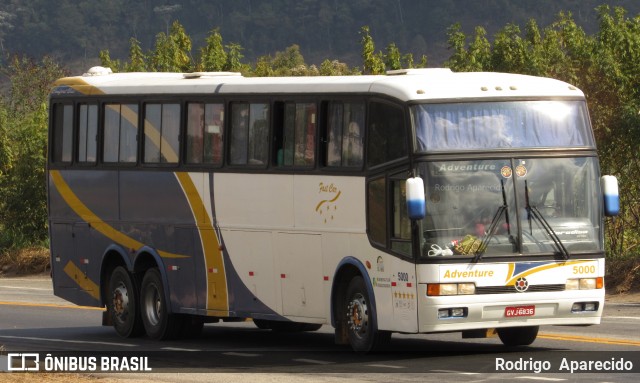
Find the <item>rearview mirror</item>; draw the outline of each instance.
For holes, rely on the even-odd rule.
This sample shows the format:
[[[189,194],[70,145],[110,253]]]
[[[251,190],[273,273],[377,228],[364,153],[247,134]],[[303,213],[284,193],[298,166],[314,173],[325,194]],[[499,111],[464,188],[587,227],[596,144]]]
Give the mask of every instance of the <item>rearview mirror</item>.
[[[604,210],[605,216],[616,216],[619,214],[620,206],[619,197],[618,182],[616,176],[606,175],[601,177],[601,181],[604,203]]]
[[[406,198],[408,215],[411,220],[422,220],[425,216],[425,192],[423,180],[419,177],[408,178],[406,182]]]

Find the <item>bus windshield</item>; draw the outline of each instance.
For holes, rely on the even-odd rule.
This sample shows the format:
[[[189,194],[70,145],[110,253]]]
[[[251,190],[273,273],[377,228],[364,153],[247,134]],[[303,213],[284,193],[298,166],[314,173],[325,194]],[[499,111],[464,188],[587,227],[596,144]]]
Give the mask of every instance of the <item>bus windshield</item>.
[[[412,106],[412,115],[415,126],[416,138],[416,151],[421,152],[433,152],[520,148],[565,147],[594,147],[593,137],[590,132],[586,107],[584,101],[511,101],[507,102],[492,102],[437,104],[422,104]]]
[[[476,257],[496,255],[533,254],[559,254],[566,259],[576,253],[601,251],[603,247],[600,223],[601,207],[591,202],[598,201],[599,190],[596,158],[592,157],[574,158],[522,158],[456,161],[440,161],[419,164],[419,171],[425,181],[427,214],[422,223],[424,237],[422,255],[426,257],[437,256],[467,256]]]

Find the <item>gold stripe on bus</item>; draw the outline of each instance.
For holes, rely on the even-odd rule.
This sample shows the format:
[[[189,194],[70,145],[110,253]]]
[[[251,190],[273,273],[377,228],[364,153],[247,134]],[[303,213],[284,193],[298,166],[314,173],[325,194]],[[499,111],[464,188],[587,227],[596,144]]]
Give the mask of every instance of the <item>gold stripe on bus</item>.
[[[207,291],[207,301],[206,306],[207,310],[218,311],[217,315],[228,315],[229,307],[228,303],[227,284],[224,266],[224,262],[220,246],[210,218],[207,212],[201,197],[189,174],[185,172],[175,172],[176,176],[180,183],[187,198],[197,225],[202,244],[206,267]]]
[[[527,270],[514,276],[509,280],[507,281],[506,286],[514,286],[518,278],[525,277],[538,272],[559,267],[562,267],[577,264],[585,263],[591,261],[585,261],[582,260],[578,261],[568,261],[560,263],[553,263],[540,266]]]
[[[64,272],[80,286],[82,290],[88,294],[95,299],[98,300],[100,299],[100,290],[98,285],[87,277],[86,273],[76,266],[73,262],[69,261],[64,268]]]
[[[51,178],[55,187],[70,208],[84,221],[91,224],[91,227],[116,243],[128,249],[135,251],[146,245],[136,240],[117,230],[102,220],[85,205],[75,194],[64,180],[60,172],[53,169],[50,173]],[[157,250],[158,254],[163,258],[187,258],[189,256],[170,253],[165,251]]]
[[[67,86],[85,95],[99,95],[106,93],[95,86],[89,84],[82,79],[77,77],[66,77],[58,80],[54,82],[54,87]]]

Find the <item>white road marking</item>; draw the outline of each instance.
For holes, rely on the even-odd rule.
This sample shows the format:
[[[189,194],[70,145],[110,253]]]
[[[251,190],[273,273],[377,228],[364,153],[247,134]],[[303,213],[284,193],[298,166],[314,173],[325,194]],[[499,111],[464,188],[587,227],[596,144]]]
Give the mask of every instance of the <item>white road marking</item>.
[[[406,367],[393,365],[377,364],[369,364],[367,365],[368,367],[383,368],[402,369],[403,369]]]
[[[333,362],[324,361],[320,360],[308,359],[293,359],[293,361],[312,364],[324,365],[333,364]]]
[[[222,354],[230,356],[253,357],[258,357],[263,355],[261,354],[257,354],[238,352],[225,352]]]
[[[481,373],[467,372],[451,370],[430,370],[430,372],[439,373],[453,373],[463,375],[478,375]]]
[[[138,346],[134,344],[120,343],[106,342],[90,341],[68,340],[64,339],[48,338],[31,337],[19,336],[10,336],[0,335],[0,339],[4,338],[5,339],[12,339],[29,340],[40,341],[55,342],[64,343],[85,344],[89,344],[104,345],[115,346],[134,347]]]

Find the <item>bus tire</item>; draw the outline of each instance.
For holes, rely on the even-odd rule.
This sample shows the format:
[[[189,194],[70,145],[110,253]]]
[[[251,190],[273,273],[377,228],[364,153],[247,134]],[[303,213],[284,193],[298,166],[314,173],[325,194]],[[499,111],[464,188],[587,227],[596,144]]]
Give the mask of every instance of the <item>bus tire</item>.
[[[141,335],[144,330],[139,312],[138,297],[135,285],[131,275],[124,267],[118,266],[112,272],[109,279],[109,298],[107,302],[107,309],[114,328],[119,335],[125,338],[133,337]]]
[[[532,344],[535,340],[537,336],[539,330],[539,326],[530,326],[526,327],[520,327],[498,328],[497,332],[500,339],[505,346],[513,347],[518,346],[526,346]]]
[[[375,318],[376,314],[371,302],[366,286],[362,277],[358,275],[352,278],[346,291],[345,300],[343,305],[346,315],[346,326],[349,343],[356,352],[370,352],[378,350],[387,345],[390,339],[391,333],[387,331],[380,331],[375,324]]]
[[[142,281],[140,299],[141,303],[140,308],[140,312],[143,324],[148,337],[159,340],[171,339],[176,337],[180,329],[179,326],[181,322],[179,316],[168,312],[168,301],[166,296],[164,290],[160,273],[157,268],[152,268],[146,271]]]

